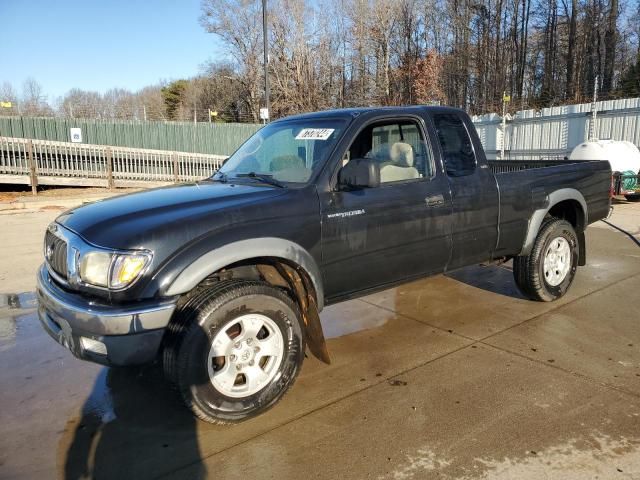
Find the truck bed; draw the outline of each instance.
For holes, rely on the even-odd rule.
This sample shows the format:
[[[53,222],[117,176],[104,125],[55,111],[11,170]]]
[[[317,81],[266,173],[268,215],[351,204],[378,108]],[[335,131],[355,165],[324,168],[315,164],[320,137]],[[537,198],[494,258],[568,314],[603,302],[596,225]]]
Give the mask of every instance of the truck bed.
[[[522,240],[526,235],[528,222],[535,210],[545,207],[547,196],[552,192],[562,189],[578,190],[584,198],[587,208],[587,225],[607,216],[610,207],[609,194],[611,183],[611,171],[608,161],[535,160],[537,161],[492,161],[488,163],[496,178],[500,196],[499,241],[494,255],[508,255],[517,250],[522,244]]]

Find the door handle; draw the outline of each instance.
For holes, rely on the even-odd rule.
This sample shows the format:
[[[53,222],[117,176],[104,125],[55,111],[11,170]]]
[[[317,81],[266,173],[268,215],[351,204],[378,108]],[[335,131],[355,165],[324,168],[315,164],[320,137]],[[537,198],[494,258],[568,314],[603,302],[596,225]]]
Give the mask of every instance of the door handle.
[[[428,207],[435,207],[439,206],[444,205],[444,199],[443,195],[439,195],[429,196],[425,198],[425,201]]]

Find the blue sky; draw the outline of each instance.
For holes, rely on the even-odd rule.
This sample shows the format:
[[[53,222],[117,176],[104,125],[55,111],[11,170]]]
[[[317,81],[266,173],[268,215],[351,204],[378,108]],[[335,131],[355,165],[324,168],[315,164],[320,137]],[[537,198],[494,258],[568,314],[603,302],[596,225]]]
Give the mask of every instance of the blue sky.
[[[196,75],[202,63],[221,55],[215,36],[205,32],[198,22],[201,0],[0,0],[0,84],[8,80],[20,94],[25,78],[33,77],[41,84],[50,101],[60,96],[73,87],[103,92],[113,87],[127,88],[134,91],[163,79],[169,80]]]

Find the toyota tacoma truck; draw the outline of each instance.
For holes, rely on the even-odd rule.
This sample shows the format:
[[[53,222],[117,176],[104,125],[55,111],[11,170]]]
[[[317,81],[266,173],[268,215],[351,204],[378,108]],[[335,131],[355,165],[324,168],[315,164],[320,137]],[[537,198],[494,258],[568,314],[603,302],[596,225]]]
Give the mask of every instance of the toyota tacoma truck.
[[[323,362],[331,361],[318,315],[325,306],[422,278],[479,263],[513,261],[514,280],[523,294],[535,301],[555,301],[567,292],[579,266],[586,263],[585,227],[609,214],[611,171],[607,161],[560,162],[550,165],[488,162],[473,124],[466,112],[453,108],[416,106],[412,107],[343,109],[293,116],[268,124],[245,142],[214,175],[202,181],[154,189],[96,202],[63,213],[47,229],[44,242],[45,261],[36,277],[40,321],[47,332],[79,358],[115,367],[160,362],[168,379],[176,385],[186,405],[201,419],[215,423],[234,423],[250,418],[273,406],[292,385],[301,368],[306,349]]]

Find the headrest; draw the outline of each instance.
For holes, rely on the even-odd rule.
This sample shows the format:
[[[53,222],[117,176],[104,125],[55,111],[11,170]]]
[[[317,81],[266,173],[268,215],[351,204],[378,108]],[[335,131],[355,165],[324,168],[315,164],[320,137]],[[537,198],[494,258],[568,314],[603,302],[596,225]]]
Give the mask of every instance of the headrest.
[[[273,158],[271,161],[271,171],[278,171],[293,168],[304,168],[304,161],[299,157],[295,155],[283,155]]]
[[[414,155],[412,146],[409,144],[401,142],[396,142],[391,146],[390,151],[390,160],[392,164],[401,167],[414,167]]]
[[[365,158],[371,158],[379,161],[380,162],[388,162],[390,158],[390,145],[387,143],[383,143],[376,146],[365,155]]]

